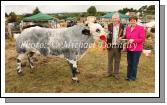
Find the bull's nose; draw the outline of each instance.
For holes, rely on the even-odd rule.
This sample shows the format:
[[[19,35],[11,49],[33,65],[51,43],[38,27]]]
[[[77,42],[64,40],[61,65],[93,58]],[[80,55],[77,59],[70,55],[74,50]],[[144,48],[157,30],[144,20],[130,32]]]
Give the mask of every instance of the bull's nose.
[[[100,35],[100,37],[99,38],[104,41],[106,41],[106,36],[104,35]]]

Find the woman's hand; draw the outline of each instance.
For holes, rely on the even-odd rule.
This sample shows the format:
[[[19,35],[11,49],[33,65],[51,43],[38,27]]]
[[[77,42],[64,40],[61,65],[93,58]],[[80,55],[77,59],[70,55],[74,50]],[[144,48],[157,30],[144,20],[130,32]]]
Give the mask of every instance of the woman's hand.
[[[129,38],[128,43],[130,43],[130,44],[134,42],[134,39],[130,39]]]

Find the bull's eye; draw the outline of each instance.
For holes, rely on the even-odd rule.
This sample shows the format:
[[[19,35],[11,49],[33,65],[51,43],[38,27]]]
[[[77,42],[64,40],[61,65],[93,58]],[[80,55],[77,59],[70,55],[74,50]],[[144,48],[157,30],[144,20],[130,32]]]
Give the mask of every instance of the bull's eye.
[[[96,32],[100,33],[100,29],[96,29]]]

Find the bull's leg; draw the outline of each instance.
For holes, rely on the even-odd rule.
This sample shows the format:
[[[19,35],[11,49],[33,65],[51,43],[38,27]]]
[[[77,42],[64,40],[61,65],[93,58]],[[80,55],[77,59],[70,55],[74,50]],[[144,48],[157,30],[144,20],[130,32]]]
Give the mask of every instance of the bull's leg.
[[[25,54],[18,54],[17,57],[17,61],[16,59],[17,64],[16,65],[16,69],[18,74],[21,74],[23,70],[22,70],[21,66],[21,62],[24,57]]]
[[[79,82],[79,81],[76,75],[77,73],[77,62],[73,60],[68,60],[72,71],[72,80],[78,82]]]
[[[75,61],[76,63],[76,65],[75,63],[77,70],[76,68],[76,73],[79,74],[81,72],[78,70],[77,63],[77,61]]]
[[[30,54],[29,52],[27,56],[28,56],[29,65],[32,70],[34,67],[32,56],[34,55],[34,52],[30,52]]]

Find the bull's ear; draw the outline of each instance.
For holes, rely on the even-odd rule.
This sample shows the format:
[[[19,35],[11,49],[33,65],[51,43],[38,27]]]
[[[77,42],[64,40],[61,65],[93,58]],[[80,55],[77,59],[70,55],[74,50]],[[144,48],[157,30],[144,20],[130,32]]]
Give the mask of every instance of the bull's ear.
[[[82,34],[86,35],[90,35],[90,30],[88,29],[83,29],[82,32]]]

